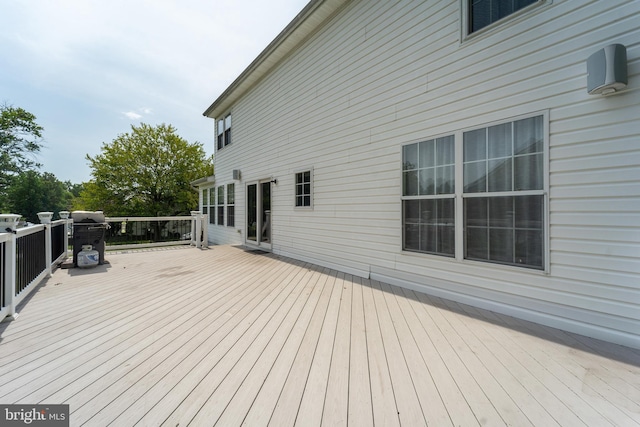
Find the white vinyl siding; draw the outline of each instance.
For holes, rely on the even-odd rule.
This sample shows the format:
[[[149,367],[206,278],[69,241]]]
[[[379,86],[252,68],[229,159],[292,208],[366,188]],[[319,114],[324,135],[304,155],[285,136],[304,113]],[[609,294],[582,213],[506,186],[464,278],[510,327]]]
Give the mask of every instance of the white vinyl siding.
[[[233,105],[233,144],[216,154],[216,176],[231,176],[232,169],[242,169],[243,185],[236,185],[236,225],[242,228],[245,221],[245,183],[272,177],[278,180],[272,192],[273,251],[436,294],[558,327],[640,347],[640,311],[636,302],[640,299],[640,242],[638,175],[640,160],[638,120],[640,109],[634,90],[608,97],[587,95],[585,61],[595,50],[613,42],[628,46],[630,88],[638,85],[638,42],[640,11],[636,2],[548,2],[515,19],[507,19],[491,31],[460,44],[460,1],[406,1],[400,2],[373,1],[351,2]],[[545,207],[546,257],[544,271],[402,251],[402,145],[458,130],[474,129],[537,111],[548,111],[547,200]],[[295,210],[295,173],[312,161],[314,166],[313,190],[314,210]],[[216,243],[237,242],[238,235],[220,234]],[[456,224],[464,222],[464,211],[456,210]],[[455,185],[463,185],[461,170]]]

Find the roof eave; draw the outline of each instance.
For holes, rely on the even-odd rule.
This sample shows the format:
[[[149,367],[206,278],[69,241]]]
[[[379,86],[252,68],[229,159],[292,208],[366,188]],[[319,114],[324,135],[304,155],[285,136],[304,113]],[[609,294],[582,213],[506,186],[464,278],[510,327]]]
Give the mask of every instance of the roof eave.
[[[203,184],[214,183],[215,181],[215,175],[210,175],[212,176],[203,177],[190,182],[190,183],[193,187],[197,187]]]

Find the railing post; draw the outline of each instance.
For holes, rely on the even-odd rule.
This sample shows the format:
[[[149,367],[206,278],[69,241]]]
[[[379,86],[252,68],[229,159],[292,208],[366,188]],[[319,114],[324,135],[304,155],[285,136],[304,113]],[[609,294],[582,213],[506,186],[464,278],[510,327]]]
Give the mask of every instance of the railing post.
[[[201,248],[202,244],[201,245],[202,239],[200,239],[202,227],[200,218],[201,216],[201,211],[191,211],[192,219],[192,244],[194,244],[196,248]]]
[[[60,210],[59,215],[61,219],[65,220],[64,238],[63,239],[64,243],[64,247],[65,259],[68,255],[68,247],[69,241],[68,243],[69,237],[70,219],[69,221],[70,212],[68,211],[61,211]]]
[[[21,216],[14,214],[4,214],[0,216],[0,232],[9,233],[9,238],[5,243],[5,272],[4,289],[0,290],[5,296],[5,306],[7,309],[7,319],[13,319],[17,317],[15,300],[16,288],[16,256],[17,244],[16,231],[18,222]]]
[[[52,239],[51,220],[54,212],[39,212],[38,215],[40,221],[45,227],[45,252],[46,272],[48,278],[52,275],[52,251],[51,247],[52,243]]]
[[[208,214],[202,214],[201,216],[202,232],[202,245],[204,248],[208,248],[208,225],[209,221],[208,218]]]
[[[7,309],[7,318],[14,319],[17,317],[15,304],[16,276],[16,260],[17,240],[15,231],[11,233],[10,239],[6,242],[5,251],[6,256],[5,263],[5,289],[2,290],[5,292],[5,301]]]

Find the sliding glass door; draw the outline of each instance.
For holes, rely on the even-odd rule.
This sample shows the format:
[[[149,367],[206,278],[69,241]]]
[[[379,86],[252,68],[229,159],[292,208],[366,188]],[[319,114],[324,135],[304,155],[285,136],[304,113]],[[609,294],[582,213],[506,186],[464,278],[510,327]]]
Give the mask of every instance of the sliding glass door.
[[[271,250],[271,184],[270,180],[265,180],[247,184],[247,210],[246,239],[247,243],[253,244]]]

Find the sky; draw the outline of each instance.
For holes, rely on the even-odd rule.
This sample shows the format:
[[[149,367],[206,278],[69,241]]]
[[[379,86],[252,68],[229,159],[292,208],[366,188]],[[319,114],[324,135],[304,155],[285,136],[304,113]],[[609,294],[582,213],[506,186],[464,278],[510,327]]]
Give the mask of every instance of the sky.
[[[54,0],[0,0],[0,103],[23,108],[36,116],[36,122],[44,128],[43,148],[37,159],[43,165],[40,171],[53,173],[59,180],[77,184],[91,179],[91,171],[85,156],[99,154],[103,143],[109,143],[119,135],[130,132],[132,124],[173,124],[179,135],[191,143],[200,142],[209,156],[214,153],[214,121],[201,115],[205,110],[305,6],[308,0]]]

